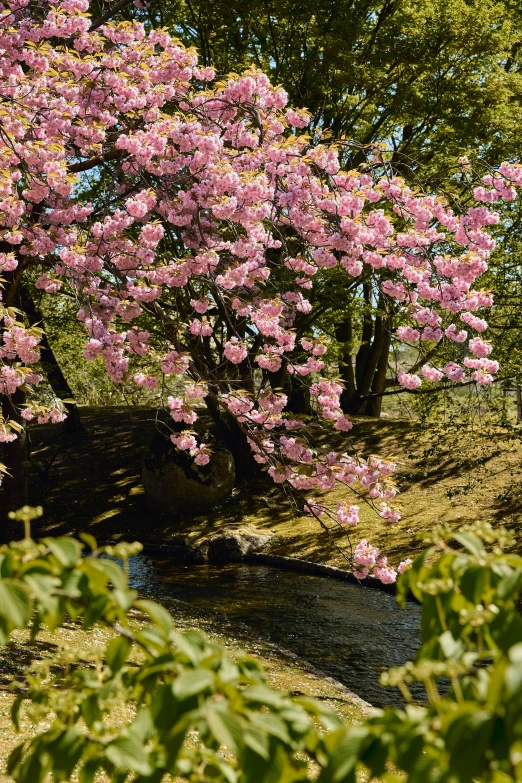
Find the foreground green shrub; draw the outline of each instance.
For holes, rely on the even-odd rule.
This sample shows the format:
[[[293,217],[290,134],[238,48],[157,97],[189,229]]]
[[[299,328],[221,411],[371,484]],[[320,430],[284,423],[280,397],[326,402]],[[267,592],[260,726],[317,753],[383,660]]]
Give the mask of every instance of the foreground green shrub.
[[[66,781],[78,775],[80,783],[91,783],[101,771],[117,783],[134,781],[156,783],[168,777],[193,781],[277,783],[318,779],[319,783],[355,783],[360,769],[383,781],[466,783],[475,780],[503,783],[522,780],[522,622],[515,603],[522,586],[522,557],[504,552],[511,542],[507,531],[486,526],[465,529],[452,537],[442,531],[434,536],[433,545],[400,577],[399,598],[403,602],[410,590],[422,604],[422,639],[417,661],[385,673],[384,683],[400,687],[407,703],[405,709],[376,710],[364,724],[345,728],[330,710],[312,699],[291,697],[268,688],[261,667],[248,656],[233,662],[223,647],[208,642],[199,632],[177,632],[173,616],[157,603],[140,599],[128,584],[128,558],[142,550],[138,543],[99,548],[92,537],[31,540],[28,527],[37,510],[24,508],[16,516],[26,524],[26,540],[0,548],[0,643],[7,644],[12,630],[27,627],[34,639],[43,623],[53,631],[69,619],[81,621],[85,629],[101,623],[115,632],[108,644],[85,650],[62,650],[51,658],[33,664],[13,704],[12,717],[16,726],[23,704],[43,728],[12,751],[7,770],[19,783]],[[413,704],[409,687],[414,681],[425,684],[428,706]],[[115,726],[114,709],[128,718]],[[148,623],[136,623],[136,610],[148,618]],[[122,559],[123,569],[110,559],[101,555]]]

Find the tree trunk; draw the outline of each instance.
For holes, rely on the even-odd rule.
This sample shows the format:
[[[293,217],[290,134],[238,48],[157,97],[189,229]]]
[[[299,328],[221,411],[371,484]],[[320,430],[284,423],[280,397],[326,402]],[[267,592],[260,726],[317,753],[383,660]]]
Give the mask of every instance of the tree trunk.
[[[25,401],[25,393],[19,388],[10,396],[0,394],[0,401],[3,419],[10,419],[20,425],[21,429],[14,441],[3,444],[1,461],[5,464],[9,474],[4,475],[0,492],[0,542],[4,543],[24,537],[20,524],[8,518],[8,513],[18,509],[28,503],[28,489],[29,445],[25,420],[19,415],[20,407]],[[3,297],[5,306],[17,306],[18,288],[23,264],[19,264],[17,269],[6,274],[3,284]],[[4,252],[9,252],[11,248],[1,242],[0,249]]]
[[[288,396],[288,402],[285,410],[294,414],[307,416],[312,415],[311,400],[309,387],[304,383],[296,383],[294,377],[290,376],[290,386]]]
[[[360,394],[366,380],[368,360],[371,348],[371,342],[373,334],[373,324],[371,312],[368,308],[371,308],[371,289],[369,283],[363,284],[363,294],[367,310],[364,315],[361,338],[361,345],[356,355],[355,370],[356,383],[357,389]]]
[[[335,336],[337,340],[341,343],[340,352],[339,373],[345,387],[341,394],[340,400],[342,409],[344,413],[349,413],[356,396],[357,391],[352,356],[352,347],[353,331],[351,315],[348,315],[343,322],[337,325]]]
[[[2,395],[2,416],[18,423],[22,428],[16,440],[3,444],[3,461],[9,473],[4,476],[0,496],[0,543],[6,543],[23,537],[23,530],[20,524],[8,518],[8,513],[28,504],[29,443],[25,422],[18,412],[25,399],[25,393],[18,388],[12,396]]]
[[[344,413],[354,415],[363,414],[374,417],[380,417],[383,398],[370,396],[380,394],[385,390],[389,355],[391,344],[391,318],[384,315],[377,315],[372,318],[371,312],[366,312],[363,321],[361,339],[361,344],[355,358],[355,373],[353,365],[352,352],[353,329],[351,315],[336,327],[336,338],[342,344],[339,371],[345,387],[341,395],[341,407]],[[371,289],[366,283],[363,288],[364,299],[367,306],[371,306]],[[379,304],[381,310],[383,304],[381,300]]]
[[[391,345],[391,327],[388,321],[385,324],[384,335],[379,358],[371,389],[371,394],[382,395],[386,387],[386,377],[388,366],[388,362]],[[366,402],[365,411],[366,415],[379,418],[381,414],[383,396],[371,397]]]
[[[60,399],[69,399],[73,397],[71,389],[62,371],[55,354],[44,331],[41,343],[40,360],[49,383],[55,395]],[[20,290],[22,308],[31,326],[43,323],[43,317],[30,292],[24,285]],[[75,433],[83,430],[79,410],[75,403],[64,403],[67,413],[67,417],[64,422],[64,432],[69,433]]]
[[[208,395],[205,399],[206,406],[215,424],[217,436],[223,441],[234,457],[236,478],[245,478],[255,475],[260,472],[262,466],[256,461],[246,435],[233,415],[220,407],[212,396]]]
[[[292,375],[287,371],[288,363],[286,359],[283,359],[281,367],[277,372],[269,373],[269,382],[273,390],[281,389],[288,397],[288,402],[285,410],[296,415],[312,415],[311,400],[309,388],[303,380]]]

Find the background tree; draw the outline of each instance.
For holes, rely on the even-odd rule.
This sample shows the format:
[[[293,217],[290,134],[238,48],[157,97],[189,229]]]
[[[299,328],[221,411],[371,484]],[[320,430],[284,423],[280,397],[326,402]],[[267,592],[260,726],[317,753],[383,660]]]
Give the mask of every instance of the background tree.
[[[521,71],[522,10],[518,2],[423,1],[413,4],[403,1],[338,0],[318,3],[313,0],[264,0],[254,3],[218,0],[188,0],[167,5],[152,2],[140,16],[175,30],[186,44],[196,46],[204,64],[214,66],[220,74],[241,70],[253,62],[269,74],[273,82],[283,84],[293,105],[306,106],[311,113],[313,132],[328,132],[333,139],[349,138],[364,145],[387,139],[395,166],[411,181],[444,183],[448,170],[461,155],[480,156],[490,163],[520,157],[519,125],[521,117],[522,76]],[[397,378],[389,364],[389,352],[396,321],[394,312],[383,310],[376,285],[354,286],[347,297],[345,289],[336,289],[336,276],[326,279],[326,293],[315,302],[314,322],[329,312],[325,325],[338,342],[339,372],[346,386],[342,401],[345,412],[380,415],[380,397],[365,399],[369,393],[378,395]],[[346,161],[348,166],[358,166],[365,157],[362,149]],[[511,255],[510,278],[514,282],[513,268],[520,268],[519,255]],[[301,391],[293,391],[306,412],[306,393],[301,383]],[[501,353],[506,341],[500,339],[494,344]],[[511,234],[520,235],[520,224],[515,223]],[[135,16],[136,11],[127,8],[122,13]],[[514,299],[522,294],[517,286]],[[497,281],[503,289],[502,273]]]

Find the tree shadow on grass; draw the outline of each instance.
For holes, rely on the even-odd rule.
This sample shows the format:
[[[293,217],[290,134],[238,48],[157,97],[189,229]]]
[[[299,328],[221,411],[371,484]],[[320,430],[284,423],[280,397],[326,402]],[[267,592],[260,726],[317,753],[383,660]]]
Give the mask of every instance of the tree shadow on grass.
[[[15,679],[24,681],[27,671],[34,662],[42,660],[57,651],[59,647],[52,643],[37,640],[31,643],[24,643],[15,641],[11,641],[8,646],[0,648],[0,691],[7,691],[11,690],[10,685]]]
[[[336,546],[348,552],[350,545],[343,529],[325,533],[312,517],[300,514],[265,473],[241,482],[229,498],[208,514],[187,519],[176,519],[149,509],[142,491],[141,471],[144,452],[160,424],[153,408],[118,407],[82,408],[85,434],[71,436],[60,435],[57,426],[43,425],[32,429],[31,503],[44,506],[44,516],[33,532],[36,537],[88,531],[102,541],[123,539],[176,543],[176,536],[205,536],[221,528],[250,527],[272,531],[271,552],[323,562],[346,563]],[[331,433],[327,436],[311,423],[311,444],[367,457],[375,453],[397,462],[397,483],[402,493],[396,498],[403,509],[403,518],[393,526],[383,522],[373,508],[362,505],[361,524],[351,532],[354,543],[364,537],[378,545],[394,562],[423,550],[422,535],[441,521],[456,526],[483,516],[502,521],[515,513],[515,527],[520,527],[519,519],[522,508],[522,488],[518,495],[512,471],[521,461],[522,448],[518,441],[511,449],[509,435],[470,440],[470,448],[457,447],[441,435],[441,427],[428,427],[412,421],[387,419],[378,421],[360,418],[349,436]],[[328,495],[329,502],[357,502],[349,489],[341,487]]]

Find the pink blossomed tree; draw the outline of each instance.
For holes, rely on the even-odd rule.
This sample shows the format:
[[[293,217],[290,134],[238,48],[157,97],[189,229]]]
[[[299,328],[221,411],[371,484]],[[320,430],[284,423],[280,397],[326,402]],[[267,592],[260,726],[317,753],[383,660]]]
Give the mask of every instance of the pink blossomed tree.
[[[402,371],[398,381],[409,390],[445,379],[490,384],[498,367],[482,334],[488,325],[479,312],[491,305],[491,297],[474,287],[495,244],[487,230],[499,220],[491,205],[499,199],[514,200],[522,169],[505,163],[478,183],[464,158],[458,176],[473,197],[463,210],[439,194],[416,192],[388,168],[376,147],[369,164],[357,170],[342,171],[338,149],[306,136],[307,112],[286,107],[286,93],[254,69],[219,82],[210,68],[198,68],[197,55],[162,30],[147,31],[139,22],[92,24],[86,0],[67,0],[55,5],[27,0],[9,0],[0,4],[0,269],[4,294],[0,307],[0,438],[4,443],[6,507],[20,505],[16,473],[23,470],[25,421],[61,419],[60,407],[41,408],[27,391],[41,379],[32,366],[38,361],[39,329],[27,328],[18,307],[20,280],[28,273],[49,297],[61,290],[75,297],[86,334],[85,358],[102,358],[111,380],[159,390],[172,420],[171,441],[203,468],[212,457],[211,445],[200,440],[192,428],[204,404],[240,464],[250,459],[266,467],[274,481],[286,485],[317,518],[326,512],[349,530],[358,523],[358,506],[340,504],[336,510],[325,509],[312,495],[342,483],[367,496],[387,524],[399,519],[391,476],[395,466],[378,457],[366,461],[343,449],[320,452],[309,444],[302,419],[290,413],[280,377],[307,379],[314,412],[341,437],[353,424],[340,408],[341,385],[324,365],[326,346],[307,319],[316,280],[333,268],[346,276],[347,285],[371,277],[381,296],[402,308],[403,324],[396,334],[401,341],[431,346],[445,339],[461,345],[462,361],[436,366],[426,361],[419,373]],[[365,540],[354,549],[354,562],[360,578],[372,573],[384,582],[394,581],[397,571]]]

